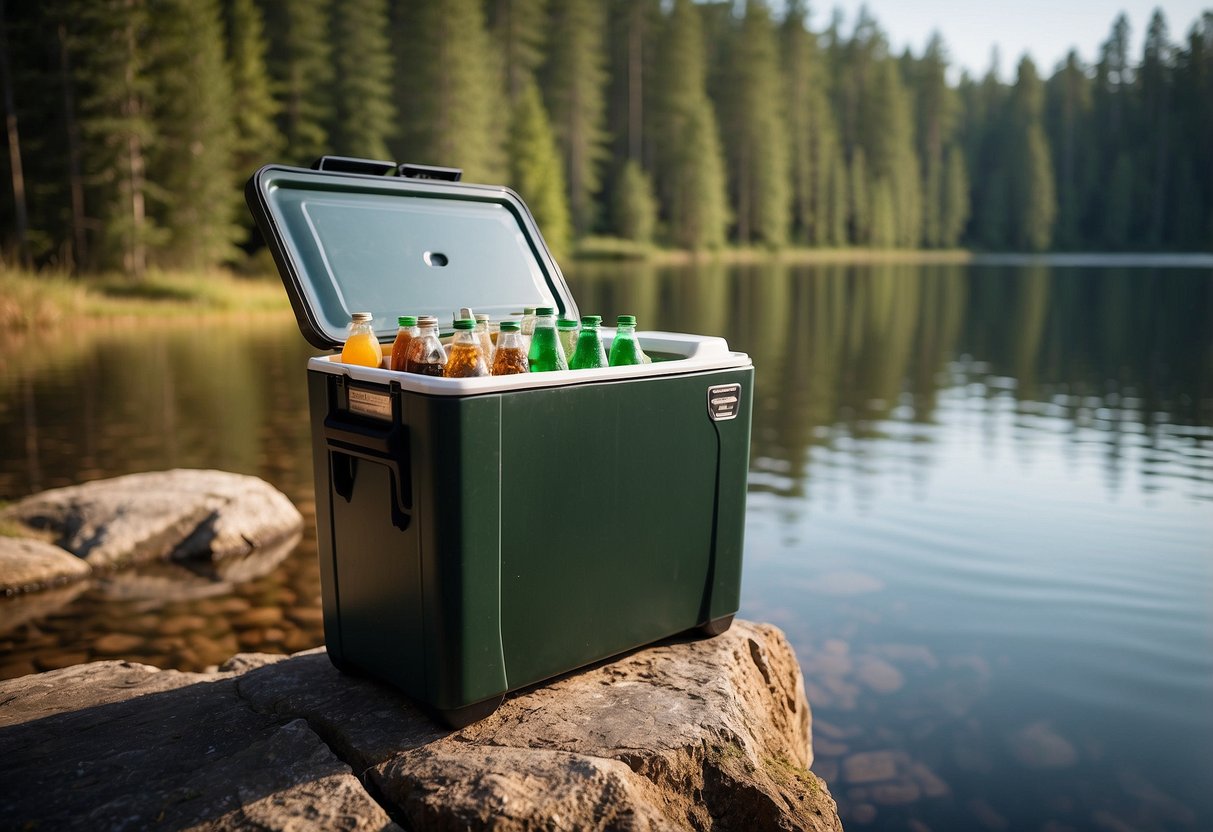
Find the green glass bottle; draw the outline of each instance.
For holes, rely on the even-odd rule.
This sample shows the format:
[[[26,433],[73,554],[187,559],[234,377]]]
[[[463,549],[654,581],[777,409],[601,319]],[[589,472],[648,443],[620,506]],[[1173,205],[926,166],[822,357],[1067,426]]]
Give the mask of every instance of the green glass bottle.
[[[619,315],[617,319],[617,329],[612,344],[609,356],[609,366],[635,365],[644,363],[644,354],[635,335],[636,323],[635,315]]]
[[[555,323],[555,309],[551,307],[538,307],[536,311],[535,327],[531,340],[528,356],[531,372],[543,372],[569,369],[569,365],[557,334]]]
[[[570,369],[589,369],[609,366],[607,356],[601,340],[599,328],[602,320],[600,316],[592,315],[581,317],[581,327],[573,357],[569,363]]]
[[[578,320],[561,317],[557,319],[557,326],[558,336],[565,353],[566,357],[571,357],[575,350],[577,337],[579,328]]]

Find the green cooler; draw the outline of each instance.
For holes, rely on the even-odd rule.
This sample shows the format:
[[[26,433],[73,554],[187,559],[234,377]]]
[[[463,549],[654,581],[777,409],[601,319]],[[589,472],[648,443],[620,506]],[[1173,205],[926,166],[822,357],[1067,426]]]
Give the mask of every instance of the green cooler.
[[[463,305],[501,320],[529,306],[553,306],[563,315],[577,318],[576,304],[526,205],[508,188],[461,183],[455,170],[326,157],[313,169],[270,165],[259,170],[248,183],[246,197],[280,271],[303,334],[313,346],[329,352],[308,361],[308,380],[325,637],[328,653],[336,667],[386,681],[458,727],[492,712],[506,693],[683,631],[723,632],[739,605],[753,378],[752,362],[720,338],[657,332],[639,332],[640,345],[656,360],[647,365],[468,379],[443,379],[341,364],[336,354],[353,311],[371,311],[381,343],[391,344],[400,314],[432,314],[445,323]]]

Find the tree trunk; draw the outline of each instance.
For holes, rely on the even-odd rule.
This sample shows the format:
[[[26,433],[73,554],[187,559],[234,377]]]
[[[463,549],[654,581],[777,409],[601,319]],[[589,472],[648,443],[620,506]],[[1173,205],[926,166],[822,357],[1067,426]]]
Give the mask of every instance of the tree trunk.
[[[73,246],[71,264],[77,272],[87,264],[87,242],[85,230],[84,190],[82,168],[82,151],[79,126],[75,112],[66,24],[61,21],[58,25],[58,38],[60,65],[60,77],[63,95],[64,116],[68,143],[68,170],[71,207]]]
[[[27,268],[31,265],[28,241],[28,219],[17,116],[12,93],[12,82],[9,66],[4,0],[0,0],[0,85],[3,89],[3,96],[10,161],[12,187],[18,243],[18,255],[20,263]]]

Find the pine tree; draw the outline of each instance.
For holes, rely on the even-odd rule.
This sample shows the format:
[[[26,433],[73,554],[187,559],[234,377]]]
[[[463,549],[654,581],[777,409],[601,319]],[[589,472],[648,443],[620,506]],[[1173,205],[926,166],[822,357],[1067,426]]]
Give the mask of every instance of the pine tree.
[[[1076,53],[1071,49],[1064,63],[1049,81],[1046,88],[1046,126],[1057,184],[1058,218],[1055,239],[1060,247],[1071,248],[1079,246],[1083,238],[1084,213],[1093,177],[1093,157],[1089,150],[1094,141],[1090,133],[1091,105],[1091,82]]]
[[[217,0],[150,0],[148,41],[153,51],[146,73],[155,83],[150,99],[157,140],[148,153],[148,177],[156,184],[153,210],[166,234],[160,259],[175,266],[206,267],[231,258],[235,241],[241,232],[235,216],[240,201],[232,164],[235,136],[230,108],[231,84],[224,55],[222,22]]]
[[[863,246],[871,244],[871,198],[865,154],[862,147],[855,147],[849,167],[848,198],[850,222],[849,237],[857,245]]]
[[[971,184],[972,230],[975,241],[985,248],[997,250],[1008,246],[1009,213],[1006,161],[1012,151],[1011,128],[1007,111],[1007,91],[998,78],[998,55],[995,51],[988,71],[980,83],[962,87],[968,124],[963,138],[964,150]]]
[[[835,105],[844,148],[851,164],[851,189],[852,238],[860,245],[871,243],[875,216],[871,202],[876,196],[878,183],[885,180],[893,207],[894,245],[915,246],[921,233],[921,186],[915,152],[913,118],[898,62],[888,54],[887,40],[865,8],[860,12],[852,38],[844,43],[837,31],[837,21],[831,26],[829,54],[834,71]],[[862,182],[857,175],[856,164],[863,170]]]
[[[1130,234],[1133,209],[1133,184],[1132,169],[1128,152],[1122,152],[1114,162],[1104,201],[1102,244],[1111,249],[1123,249],[1128,247],[1131,241]]]
[[[516,100],[531,81],[543,60],[543,51],[546,39],[546,10],[547,0],[492,0],[489,5],[488,25],[497,51],[500,56],[505,82],[505,90],[511,101]]]
[[[958,145],[951,145],[948,150],[943,173],[939,211],[940,219],[940,235],[938,244],[945,248],[952,248],[959,245],[969,218],[970,209],[969,198],[969,182],[962,151]]]
[[[656,205],[650,180],[635,160],[629,160],[624,164],[620,177],[620,181],[614,190],[615,196],[612,207],[614,231],[622,238],[646,245],[652,241],[656,218]]]
[[[147,267],[149,246],[161,238],[148,213],[147,149],[157,139],[149,110],[153,85],[147,73],[148,6],[143,0],[78,0],[72,14],[78,25],[76,79],[82,90],[80,123],[86,150],[84,169],[91,183],[89,200],[100,234],[94,250],[99,267],[118,265],[130,275],[141,278]]]
[[[395,50],[397,110],[401,113],[401,131],[394,145],[396,160],[463,168],[465,180],[476,182],[500,182],[506,174],[501,120],[495,109],[504,93],[479,0],[409,0],[398,5],[392,25]]]
[[[779,58],[775,33],[768,8],[763,0],[746,0],[744,17],[730,39],[722,114],[723,136],[730,177],[730,187],[735,213],[737,240],[744,245],[758,240],[769,246],[781,246],[786,242],[789,222],[788,156],[786,131],[780,104]]]
[[[1189,31],[1185,43],[1176,56],[1175,90],[1177,134],[1184,138],[1175,142],[1177,156],[1175,208],[1171,213],[1174,238],[1179,245],[1207,250],[1213,249],[1213,109],[1207,103],[1213,99],[1213,11],[1206,11]]]
[[[605,24],[603,7],[594,0],[552,0],[549,19],[550,47],[542,75],[542,89],[563,160],[574,232],[579,236],[587,235],[595,221],[594,195],[600,188],[600,166],[606,154],[603,124],[607,76],[604,68],[603,39]]]
[[[793,238],[814,245],[827,245],[832,237],[830,219],[830,165],[834,163],[837,150],[837,132],[826,94],[826,81],[823,62],[814,35],[806,29],[807,4],[802,0],[791,0],[781,30],[782,62],[784,70],[784,96],[790,153],[790,177],[792,189],[792,212],[790,218]]]
[[[514,105],[508,150],[510,161],[510,181],[512,186],[525,200],[532,212],[550,249],[558,256],[568,250],[570,227],[562,168],[554,137],[535,81],[531,77],[521,88]]]
[[[1136,144],[1139,150],[1134,172],[1140,183],[1141,207],[1142,241],[1155,249],[1163,243],[1168,216],[1168,199],[1172,166],[1171,138],[1174,103],[1173,77],[1174,69],[1173,48],[1168,40],[1167,27],[1161,9],[1156,9],[1148,26],[1142,61],[1136,75],[1137,87],[1136,101],[1141,117]]]
[[[335,76],[333,87],[334,119],[329,130],[331,153],[377,159],[389,159],[388,141],[395,130],[395,110],[392,99],[393,64],[387,36],[388,20],[386,0],[344,0],[333,12],[333,53]]]
[[[917,154],[922,173],[922,195],[923,217],[921,241],[930,248],[943,245],[944,161],[952,138],[955,116],[954,94],[946,82],[947,58],[941,37],[936,33],[929,39],[923,58],[914,65]]]
[[[261,13],[251,0],[227,0],[225,11],[228,71],[231,79],[231,112],[234,128],[233,166],[238,178],[248,177],[259,166],[274,161],[281,152],[282,140],[275,123],[279,108],[273,97],[266,59],[268,47]]]
[[[1050,247],[1056,211],[1056,201],[1052,165],[1042,123],[1043,105],[1043,90],[1032,61],[1026,55],[1019,64],[1012,100],[1009,169],[1007,179],[1009,190],[1010,242],[1017,248],[1039,251]]]
[[[329,10],[329,0],[261,0],[267,30],[272,33],[268,64],[279,104],[279,129],[285,140],[285,151],[289,159],[297,163],[310,164],[315,158],[330,152],[328,126],[333,119],[332,86],[333,77]]]
[[[705,44],[702,32],[700,14],[689,0],[676,0],[659,36],[656,69],[654,74],[651,130],[656,161],[656,189],[671,242],[693,249],[722,245],[728,220],[723,163],[714,110],[706,92]]]

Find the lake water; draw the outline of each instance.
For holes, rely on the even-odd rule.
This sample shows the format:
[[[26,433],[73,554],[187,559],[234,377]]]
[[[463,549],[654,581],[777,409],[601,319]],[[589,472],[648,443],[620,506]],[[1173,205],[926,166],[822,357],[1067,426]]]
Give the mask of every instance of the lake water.
[[[980,265],[579,266],[568,278],[583,312],[637,314],[644,327],[721,335],[753,357],[757,372],[741,615],[782,626],[799,655],[814,713],[815,768],[829,783],[848,829],[1203,830],[1213,828],[1213,346],[1213,267],[1111,267],[1086,260],[1054,265],[1016,259]],[[308,525],[299,548],[240,585],[166,566],[0,604],[0,678],[102,657],[129,657],[167,667],[205,669],[238,650],[294,651],[321,643],[304,365],[311,352],[288,317],[228,323],[92,330],[48,347],[40,338],[10,343],[0,353],[0,500],[98,477],[169,467],[211,467],[260,475],[286,492],[304,512]]]

